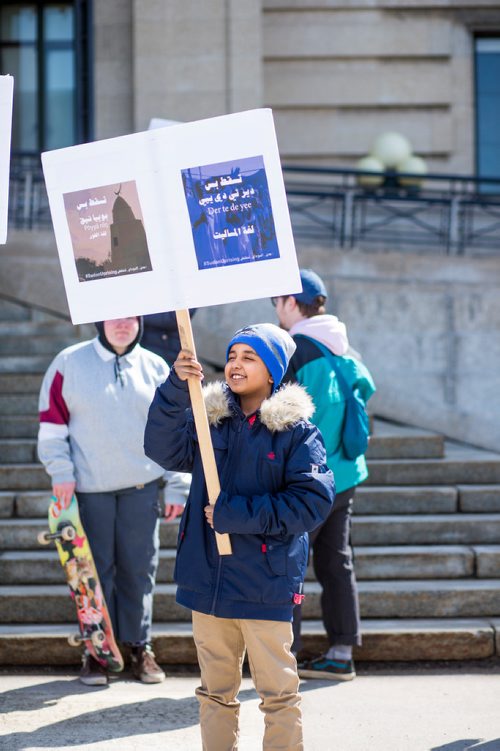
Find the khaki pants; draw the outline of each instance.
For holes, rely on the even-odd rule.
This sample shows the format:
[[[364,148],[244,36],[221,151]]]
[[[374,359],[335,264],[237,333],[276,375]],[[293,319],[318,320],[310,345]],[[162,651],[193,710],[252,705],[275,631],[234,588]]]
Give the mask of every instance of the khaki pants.
[[[295,658],[291,653],[292,629],[289,622],[243,619],[227,619],[206,615],[193,611],[193,631],[201,673],[201,686],[195,691],[200,704],[200,717],[203,751],[238,751],[238,723],[240,703],[237,698],[241,682],[243,661],[246,646],[253,683],[262,701],[259,706],[265,717],[264,751],[303,751],[302,718],[300,706],[299,683]]]

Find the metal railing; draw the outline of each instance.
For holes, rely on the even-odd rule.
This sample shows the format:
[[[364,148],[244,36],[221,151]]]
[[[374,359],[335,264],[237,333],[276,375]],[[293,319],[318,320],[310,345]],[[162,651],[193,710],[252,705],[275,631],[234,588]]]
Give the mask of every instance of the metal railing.
[[[417,249],[426,252],[462,255],[480,255],[498,253],[500,249],[500,178],[488,178],[451,174],[429,174],[425,176],[391,171],[376,173],[353,169],[321,168],[298,166],[283,166],[285,183],[294,233],[298,236],[311,238],[347,249],[355,247],[367,249]],[[363,181],[378,180],[380,185],[362,185]]]
[[[40,158],[39,154],[35,152],[31,153],[26,152],[22,153],[12,153],[10,165],[9,204],[8,210],[9,216],[9,225],[16,229],[34,229],[47,228],[51,226],[51,218]]]
[[[309,167],[286,165],[283,169],[290,212],[295,235],[347,250],[351,248],[407,250],[414,249],[423,252],[462,255],[485,255],[498,253],[500,249],[500,178],[488,178],[451,174],[428,174],[424,176],[389,171],[378,174],[381,185],[362,185],[363,180],[377,178],[377,173],[353,169]],[[9,207],[9,222],[11,227],[19,229],[47,228],[52,225],[39,154],[34,153],[12,154],[11,165]]]

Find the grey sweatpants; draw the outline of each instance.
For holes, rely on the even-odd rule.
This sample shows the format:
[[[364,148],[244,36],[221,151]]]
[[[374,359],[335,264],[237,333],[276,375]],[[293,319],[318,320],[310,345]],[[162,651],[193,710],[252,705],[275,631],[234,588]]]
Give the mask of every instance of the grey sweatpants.
[[[116,639],[122,642],[138,645],[151,641],[151,632],[154,588],[159,556],[159,481],[153,481],[144,486],[127,488],[112,492],[96,493],[77,492],[81,519],[88,538],[103,591],[110,614]]]

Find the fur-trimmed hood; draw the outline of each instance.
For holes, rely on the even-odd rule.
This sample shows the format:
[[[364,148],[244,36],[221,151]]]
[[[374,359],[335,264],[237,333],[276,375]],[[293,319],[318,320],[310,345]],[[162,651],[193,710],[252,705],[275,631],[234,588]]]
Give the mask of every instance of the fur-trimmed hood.
[[[259,411],[261,423],[272,432],[280,432],[289,429],[300,420],[309,421],[314,412],[314,406],[312,400],[304,388],[297,384],[288,384],[283,386],[267,399],[263,401]],[[207,385],[203,390],[208,419],[211,425],[217,425],[224,419],[230,417],[231,413],[230,401],[232,397],[232,393],[227,385],[219,381]]]

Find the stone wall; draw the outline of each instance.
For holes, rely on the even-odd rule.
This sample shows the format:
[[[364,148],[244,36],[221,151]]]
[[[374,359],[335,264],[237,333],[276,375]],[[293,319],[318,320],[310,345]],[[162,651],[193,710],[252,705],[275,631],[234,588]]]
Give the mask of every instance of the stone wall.
[[[397,130],[409,138],[416,153],[425,158],[433,171],[470,172],[474,167],[474,32],[485,29],[490,33],[500,30],[500,5],[496,0],[488,2],[441,0],[416,2],[412,0],[315,0],[264,0],[263,36],[264,42],[264,100],[274,110],[281,150],[286,161],[318,165],[351,166],[369,150],[376,136],[387,130]]]
[[[263,106],[273,107],[281,151],[284,161],[317,165],[352,166],[369,150],[376,136],[387,130],[397,130],[409,137],[415,152],[427,159],[430,170],[468,173],[474,171],[474,35],[479,32],[500,33],[500,0],[371,0],[205,0],[109,0],[95,4],[94,35],[95,135],[99,139],[145,129],[152,116],[187,121]]]
[[[442,432],[455,439],[500,451],[499,375],[500,371],[500,266],[498,259],[469,259],[457,257],[424,257],[409,253],[380,253],[342,252],[307,246],[298,246],[299,264],[317,270],[324,278],[330,295],[329,309],[346,322],[352,346],[359,351],[376,379],[378,392],[372,401],[372,409],[377,415]],[[0,255],[0,292],[67,314],[68,308],[53,233],[10,232],[9,242]],[[200,309],[192,321],[199,355],[222,367],[227,340],[238,327],[251,322],[275,321],[275,313],[268,299]]]
[[[262,44],[260,0],[204,0],[183,0],[107,0],[94,4],[95,133],[97,140],[146,129],[152,117],[189,121],[262,106]]]
[[[132,8],[132,0],[107,0],[93,3],[94,36],[93,40],[94,64],[93,74],[94,82],[94,119],[95,137],[98,140],[134,132],[133,113],[133,66],[132,29],[133,25]]]
[[[411,254],[385,253],[370,255],[357,252],[341,253],[308,247],[298,250],[300,265],[312,267],[324,277],[330,296],[329,310],[346,322],[352,346],[359,351],[374,377],[379,389],[372,402],[372,411],[379,416],[442,432],[451,438],[500,451],[500,413],[498,392],[500,366],[500,265],[497,260],[418,257]],[[246,323],[275,319],[273,309],[267,300],[202,309],[195,318],[193,324],[200,355],[217,362],[223,362],[225,343],[237,327]]]

